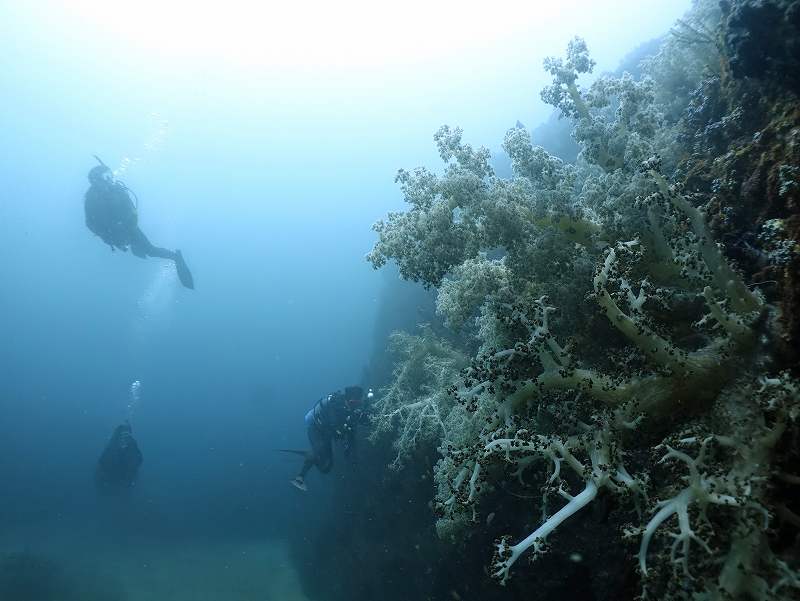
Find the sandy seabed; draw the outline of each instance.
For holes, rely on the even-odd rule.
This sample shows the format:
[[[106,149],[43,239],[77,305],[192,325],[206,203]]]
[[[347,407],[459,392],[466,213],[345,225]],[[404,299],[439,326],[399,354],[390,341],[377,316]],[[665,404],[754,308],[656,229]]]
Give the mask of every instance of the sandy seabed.
[[[53,527],[38,526],[0,532],[0,553],[28,553],[44,557],[58,565],[72,580],[85,582],[90,589],[112,591],[107,598],[129,601],[309,601],[302,592],[298,576],[289,559],[286,544],[279,540],[249,541],[181,538],[173,540],[154,540],[138,536],[113,537],[94,531],[60,525]]]

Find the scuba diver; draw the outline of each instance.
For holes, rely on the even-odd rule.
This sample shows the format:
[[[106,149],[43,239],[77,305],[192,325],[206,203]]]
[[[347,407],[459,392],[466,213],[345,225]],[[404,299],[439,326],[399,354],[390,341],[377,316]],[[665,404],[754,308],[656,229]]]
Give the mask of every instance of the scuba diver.
[[[173,251],[154,246],[148,239],[138,226],[138,200],[133,192],[122,183],[114,179],[112,171],[102,160],[95,156],[100,164],[89,171],[88,178],[91,185],[85,194],[85,217],[87,227],[113,249],[127,251],[129,247],[133,255],[141,258],[156,257],[174,261],[179,279],[186,288],[194,289],[193,278],[180,250]]]
[[[131,425],[127,421],[116,427],[97,464],[95,474],[95,482],[98,489],[104,492],[117,492],[132,488],[135,484],[140,466],[143,460],[142,454],[135,439],[133,438]]]
[[[345,458],[351,459],[355,458],[356,427],[358,423],[363,423],[366,418],[364,403],[365,397],[363,389],[358,386],[351,386],[342,391],[337,391],[318,400],[305,416],[308,438],[311,445],[311,451],[300,451],[285,449],[280,451],[304,455],[304,462],[299,474],[289,482],[299,490],[307,491],[305,477],[314,465],[323,474],[329,473],[333,466],[333,453],[332,446],[333,440],[343,440]],[[366,397],[368,401],[374,397],[371,388]]]

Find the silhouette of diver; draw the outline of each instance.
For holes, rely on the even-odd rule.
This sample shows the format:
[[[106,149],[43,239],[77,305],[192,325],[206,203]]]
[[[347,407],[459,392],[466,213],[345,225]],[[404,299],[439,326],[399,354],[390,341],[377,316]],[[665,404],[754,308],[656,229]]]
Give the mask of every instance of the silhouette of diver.
[[[142,454],[134,437],[133,439],[131,425],[127,421],[116,427],[97,464],[95,474],[95,482],[98,490],[105,492],[119,492],[133,487],[138,477],[138,471],[143,459]]]
[[[344,453],[346,458],[355,460],[356,440],[356,428],[359,423],[363,423],[366,419],[364,390],[359,386],[348,386],[343,392],[337,391],[319,399],[304,417],[307,433],[311,448],[310,452],[290,449],[278,449],[282,452],[297,454],[304,457],[304,463],[298,475],[289,482],[303,492],[308,489],[304,478],[313,466],[323,474],[330,472],[333,466],[333,453],[332,444],[334,440],[341,440],[344,444]],[[373,396],[371,388],[365,399],[370,401]]]
[[[193,278],[180,250],[173,251],[155,246],[148,239],[138,226],[138,200],[131,190],[121,182],[114,179],[112,171],[95,155],[100,164],[89,171],[88,178],[91,185],[85,194],[84,204],[86,224],[88,228],[110,246],[112,250],[119,249],[126,252],[129,247],[133,255],[141,258],[156,257],[174,261],[180,282],[187,288],[194,289]]]

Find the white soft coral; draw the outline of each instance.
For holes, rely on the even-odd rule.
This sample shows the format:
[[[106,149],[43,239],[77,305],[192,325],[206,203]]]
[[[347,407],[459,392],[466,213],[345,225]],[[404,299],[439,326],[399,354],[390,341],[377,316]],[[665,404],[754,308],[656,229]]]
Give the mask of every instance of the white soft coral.
[[[563,441],[557,438],[529,434],[523,429],[513,438],[494,439],[484,447],[486,454],[499,454],[512,463],[521,463],[522,470],[530,463],[526,460],[532,455],[552,461],[553,471],[548,481],[548,486],[558,482],[558,493],[567,500],[566,504],[551,516],[545,517],[543,523],[529,535],[514,545],[510,545],[506,537],[498,542],[491,570],[491,575],[503,584],[508,580],[510,567],[525,553],[532,548],[533,558],[545,551],[547,538],[567,519],[579,512],[594,500],[600,490],[605,488],[617,493],[631,492],[643,494],[643,486],[641,481],[632,477],[625,468],[618,454],[614,450],[608,425],[593,429],[584,425],[586,432]],[[584,488],[574,497],[563,488],[560,476],[563,464],[584,479]],[[586,456],[587,464],[578,459],[576,454]]]

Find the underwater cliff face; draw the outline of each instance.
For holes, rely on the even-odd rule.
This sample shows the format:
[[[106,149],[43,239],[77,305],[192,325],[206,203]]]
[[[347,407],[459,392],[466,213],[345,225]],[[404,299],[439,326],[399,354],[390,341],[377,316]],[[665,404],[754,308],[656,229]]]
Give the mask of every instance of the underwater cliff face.
[[[659,599],[792,599],[798,594],[796,471],[800,389],[797,350],[799,116],[796,80],[798,2],[697,2],[641,67],[641,76],[602,76],[587,88],[576,82],[594,67],[587,46],[580,38],[571,42],[564,57],[545,60],[554,82],[541,93],[570,122],[580,153],[574,166],[548,153],[519,125],[508,132],[504,146],[514,173],[496,176],[489,151],[463,143],[461,130],[444,126],[434,136],[445,169],[401,170],[397,178],[409,207],[376,224],[377,242],[368,258],[376,268],[394,260],[403,276],[437,290],[437,309],[446,326],[473,339],[444,352],[445,341],[424,330],[409,339],[377,406],[376,425],[394,449],[392,465],[408,466],[395,477],[404,482],[429,475],[414,465],[431,464],[436,491],[431,500],[444,552],[470,569],[451,587],[452,598],[549,598],[631,599],[640,594]],[[495,547],[493,560],[473,558],[479,547]],[[449,358],[460,352],[473,358],[465,370]],[[494,590],[486,584],[490,576],[506,588]]]
[[[798,318],[798,281],[797,251],[799,238],[800,175],[796,169],[800,158],[800,115],[797,102],[800,47],[800,6],[795,2],[741,3],[723,4],[725,22],[721,33],[727,61],[719,79],[709,80],[707,89],[699,92],[698,104],[716,108],[694,123],[697,153],[707,156],[690,163],[689,169],[705,176],[704,186],[712,188],[715,213],[712,223],[731,256],[745,269],[752,273],[753,281],[779,306],[782,329],[779,344],[787,362],[796,364],[800,325]]]

